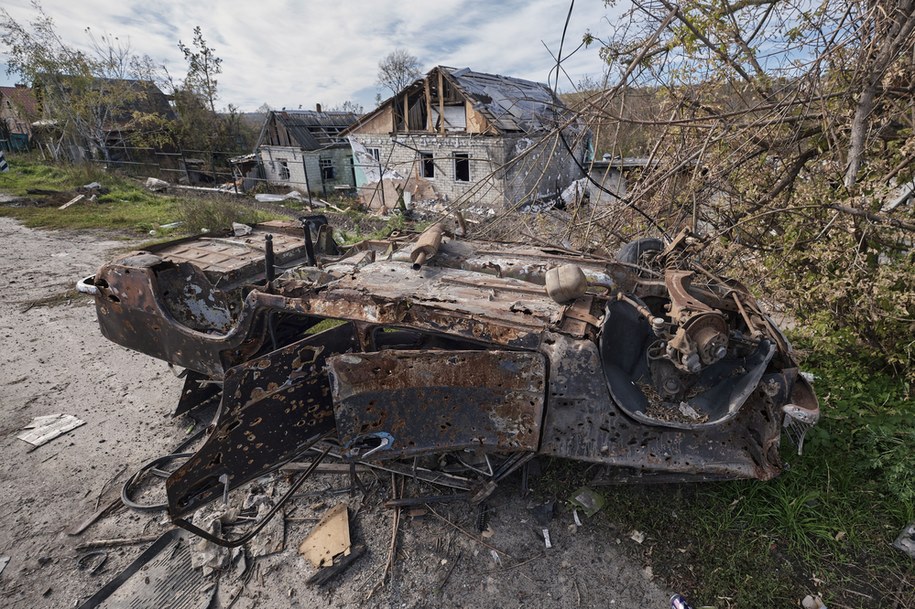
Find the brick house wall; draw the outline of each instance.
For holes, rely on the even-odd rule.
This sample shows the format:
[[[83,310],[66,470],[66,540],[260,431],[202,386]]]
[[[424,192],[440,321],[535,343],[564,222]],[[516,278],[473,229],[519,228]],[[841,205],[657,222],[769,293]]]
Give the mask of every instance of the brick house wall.
[[[351,137],[367,149],[377,151],[378,163],[386,170],[394,172],[404,179],[426,179],[439,197],[446,202],[468,201],[468,206],[497,211],[518,203],[554,197],[573,181],[581,177],[581,170],[572,158],[559,142],[522,135],[493,136],[455,133],[443,135],[411,134],[384,135],[378,134],[356,134]],[[466,155],[466,172],[462,172],[459,165],[463,160],[462,155]],[[431,172],[425,161],[430,153],[433,165]]]
[[[287,186],[302,192],[309,190],[314,194],[324,196],[332,194],[338,190],[352,191],[356,185],[352,167],[352,157],[350,147],[338,147],[313,151],[304,151],[296,147],[290,147],[261,145],[258,150],[258,159],[268,184],[276,186]]]

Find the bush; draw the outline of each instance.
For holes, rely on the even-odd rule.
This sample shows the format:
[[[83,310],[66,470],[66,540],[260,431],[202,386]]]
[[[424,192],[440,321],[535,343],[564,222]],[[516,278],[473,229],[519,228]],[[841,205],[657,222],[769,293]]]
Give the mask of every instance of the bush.
[[[272,216],[251,208],[237,201],[221,197],[193,197],[180,200],[177,205],[177,211],[178,219],[184,223],[183,229],[188,232],[194,233],[206,230],[213,232],[221,232],[232,227],[233,222],[251,225],[271,218]]]

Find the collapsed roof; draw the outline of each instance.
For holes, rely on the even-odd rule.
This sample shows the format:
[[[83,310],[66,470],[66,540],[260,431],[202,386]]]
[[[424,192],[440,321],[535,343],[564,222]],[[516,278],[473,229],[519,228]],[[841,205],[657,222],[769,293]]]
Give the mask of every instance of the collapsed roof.
[[[571,118],[571,112],[546,84],[512,77],[473,71],[469,68],[457,69],[438,65],[425,75],[380,104],[375,110],[363,116],[357,124],[347,129],[344,134],[357,133],[385,121],[384,112],[392,112],[393,123],[384,131],[425,131],[430,132],[463,131],[495,135],[511,133],[540,133],[554,129]],[[459,111],[456,124],[447,109],[457,106],[466,107],[466,111]],[[439,114],[444,115],[444,121],[440,120]]]
[[[346,139],[340,135],[344,130],[357,122],[359,118],[357,114],[350,112],[332,112],[296,110],[292,111],[281,110],[268,113],[259,141],[257,145],[292,146],[308,150],[317,150],[339,145],[348,145]]]
[[[559,99],[546,84],[516,78],[473,71],[469,68],[449,71],[446,67],[446,72],[457,87],[474,104],[474,109],[481,113],[497,128],[502,131],[522,131],[527,132],[547,130],[556,126],[566,108]]]

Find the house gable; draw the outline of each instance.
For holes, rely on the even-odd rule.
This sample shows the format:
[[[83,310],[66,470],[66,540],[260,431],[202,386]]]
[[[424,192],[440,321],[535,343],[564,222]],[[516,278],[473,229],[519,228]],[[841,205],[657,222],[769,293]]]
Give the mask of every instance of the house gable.
[[[397,192],[410,193],[412,201],[446,201],[456,205],[471,203],[467,209],[473,214],[490,215],[497,209],[556,198],[571,181],[582,177],[578,157],[584,157],[580,125],[547,85],[520,79],[438,66],[387,100],[343,133],[351,143],[356,185],[364,206],[371,209],[392,208],[399,199]],[[557,137],[560,127],[570,143],[567,147],[539,146],[547,136]]]
[[[546,84],[510,77],[438,66],[424,76],[385,101],[353,127],[346,130],[343,134],[413,134],[417,133],[502,135],[510,133],[534,134],[548,131],[569,118],[569,111]]]

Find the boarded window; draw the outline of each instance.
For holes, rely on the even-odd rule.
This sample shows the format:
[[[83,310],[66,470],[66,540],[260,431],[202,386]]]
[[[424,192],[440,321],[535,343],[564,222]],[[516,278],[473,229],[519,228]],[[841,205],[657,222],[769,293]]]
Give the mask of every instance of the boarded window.
[[[279,172],[279,179],[284,180],[290,180],[290,173],[288,165],[288,161],[285,159],[276,159],[279,167],[278,174]]]
[[[466,131],[466,114],[464,104],[459,105],[444,106],[444,117],[445,121],[444,130],[451,132],[461,132]],[[438,108],[432,107],[433,124],[437,129],[439,126],[439,115]]]
[[[328,158],[321,158],[319,161],[320,165],[322,180],[335,180],[335,170],[332,159]]]
[[[460,152],[453,153],[454,163],[454,177],[455,181],[464,182],[470,182],[470,167],[469,154]]]
[[[421,177],[431,179],[435,177],[435,166],[433,153],[429,152],[420,152],[420,162]]]

